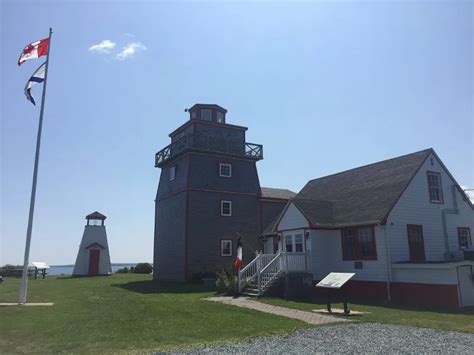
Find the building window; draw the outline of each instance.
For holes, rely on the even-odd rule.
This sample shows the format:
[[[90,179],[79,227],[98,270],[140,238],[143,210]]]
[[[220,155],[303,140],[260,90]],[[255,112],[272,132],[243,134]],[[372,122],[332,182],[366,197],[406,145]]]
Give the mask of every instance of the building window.
[[[220,111],[216,111],[216,121],[219,123],[224,123],[224,113]]]
[[[358,229],[357,234],[358,232],[358,241],[359,245],[360,255],[363,258],[371,257],[376,254],[375,247],[374,239],[373,230],[372,228],[361,228],[363,229]]]
[[[303,252],[303,236],[302,234],[298,234],[294,236],[295,246],[295,252]]]
[[[443,195],[441,181],[441,177],[440,173],[434,172],[427,172],[428,185],[430,202],[435,203],[443,203]]]
[[[472,244],[471,237],[470,228],[464,227],[458,227],[457,230],[458,230],[458,234],[459,248],[462,249],[469,249],[469,248]]]
[[[220,163],[219,166],[219,176],[221,177],[225,177],[229,178],[232,177],[232,165],[230,164]]]
[[[342,246],[343,260],[376,260],[377,258],[375,236],[373,227],[365,227],[361,228],[349,228],[341,230],[341,238]]]
[[[408,243],[409,245],[410,261],[425,261],[425,256],[424,243],[422,225],[412,225],[408,224],[407,227]]]
[[[290,253],[293,252],[293,243],[292,236],[290,235],[286,235],[285,238],[285,251]]]
[[[171,181],[175,180],[176,176],[176,165],[174,165],[169,168],[169,181]]]
[[[341,230],[342,241],[343,257],[344,260],[350,260],[355,259],[356,254],[355,253],[355,244],[353,230],[351,229]]]
[[[232,256],[232,241],[230,240],[221,240],[221,256]]]
[[[201,118],[202,120],[211,121],[212,119],[212,110],[208,109],[202,109],[201,112]]]
[[[230,201],[221,201],[221,216],[231,216],[232,214],[232,202]]]
[[[294,235],[286,235],[285,238],[285,245],[284,249],[286,252],[293,253],[300,253],[304,252],[303,240],[303,234],[296,234]]]

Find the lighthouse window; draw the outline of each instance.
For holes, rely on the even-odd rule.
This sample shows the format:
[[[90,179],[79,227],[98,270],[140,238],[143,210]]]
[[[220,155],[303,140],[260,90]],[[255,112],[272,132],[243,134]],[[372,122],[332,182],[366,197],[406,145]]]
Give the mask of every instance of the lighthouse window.
[[[216,111],[216,119],[218,123],[224,123],[224,113],[220,111]]]
[[[175,165],[171,167],[170,166],[169,173],[169,180],[171,181],[175,180],[176,176],[176,165]]]
[[[213,112],[209,109],[202,109],[201,112],[201,118],[202,120],[211,121],[212,113]]]
[[[232,202],[230,201],[221,201],[221,216],[231,216],[232,214]]]
[[[230,240],[221,240],[221,256],[232,256],[232,241]]]
[[[232,165],[230,164],[219,163],[219,176],[221,177],[225,177],[229,178],[232,177]]]

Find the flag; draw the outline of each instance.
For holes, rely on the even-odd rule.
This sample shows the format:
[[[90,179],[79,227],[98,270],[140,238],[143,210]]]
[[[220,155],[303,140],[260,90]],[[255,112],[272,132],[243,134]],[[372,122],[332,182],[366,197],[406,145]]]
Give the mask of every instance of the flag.
[[[234,262],[234,266],[236,269],[240,269],[242,261],[242,246],[241,239],[239,236],[237,243],[237,254],[236,258]]]
[[[28,81],[25,87],[25,94],[27,99],[35,105],[35,101],[31,94],[31,90],[32,86],[36,83],[41,83],[44,81],[45,75],[46,62],[45,62],[37,69]]]
[[[18,65],[19,65],[23,64],[26,60],[38,58],[42,56],[47,55],[48,51],[49,42],[49,38],[46,38],[32,43],[26,46],[23,50],[18,61]]]

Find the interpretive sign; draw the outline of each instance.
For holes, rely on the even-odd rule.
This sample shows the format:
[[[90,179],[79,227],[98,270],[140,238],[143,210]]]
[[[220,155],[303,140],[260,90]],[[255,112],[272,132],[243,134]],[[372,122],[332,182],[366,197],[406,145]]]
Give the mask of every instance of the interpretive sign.
[[[343,273],[331,272],[322,280],[315,287],[326,288],[327,290],[327,312],[332,313],[331,305],[332,299],[332,293],[335,292],[341,293],[341,291],[333,291],[336,290],[340,290],[343,285],[353,277],[356,273]],[[343,296],[344,314],[349,316],[350,312],[348,305],[347,296],[344,291]]]
[[[340,288],[356,274],[354,273],[343,273],[331,272],[322,280],[315,286],[318,287],[338,289]]]

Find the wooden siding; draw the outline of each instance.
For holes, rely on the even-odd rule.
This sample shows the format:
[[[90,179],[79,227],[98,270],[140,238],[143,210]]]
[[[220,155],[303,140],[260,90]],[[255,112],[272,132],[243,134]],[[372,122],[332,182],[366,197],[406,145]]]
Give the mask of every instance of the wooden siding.
[[[383,228],[379,226],[374,228],[376,241],[377,256],[377,260],[358,260],[344,261],[342,255],[341,234],[340,230],[313,230],[310,232],[311,248],[311,266],[314,280],[321,280],[330,272],[355,272],[354,280],[379,281],[386,281],[388,276],[385,248],[385,240]],[[362,269],[355,269],[355,263],[362,263]]]
[[[298,228],[305,228],[309,227],[309,223],[306,219],[294,204],[291,201],[283,216],[278,223],[277,230],[281,231],[284,230],[288,230]]]
[[[389,215],[387,221],[387,235],[389,242],[389,248],[392,262],[409,261],[409,251],[406,224],[418,224],[423,226],[423,231],[426,261],[442,261],[446,250],[442,221],[442,209],[453,209],[452,187],[454,183],[434,155],[430,155],[403,194]],[[459,249],[457,233],[457,227],[468,227],[474,230],[474,211],[464,199],[457,189],[456,196],[459,211],[459,215],[447,214],[447,226],[450,252],[459,253]],[[427,171],[440,172],[444,198],[444,204],[430,203],[427,181]]]

